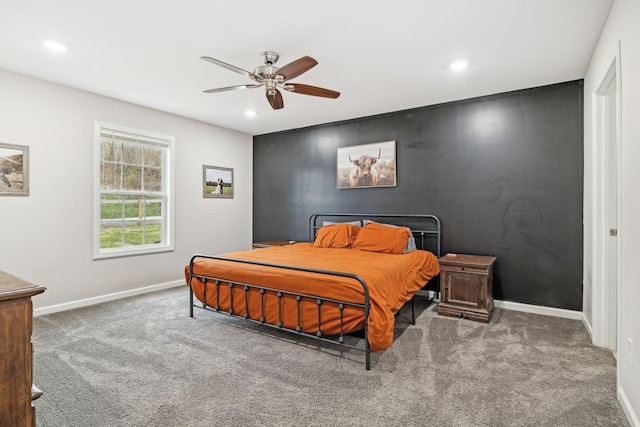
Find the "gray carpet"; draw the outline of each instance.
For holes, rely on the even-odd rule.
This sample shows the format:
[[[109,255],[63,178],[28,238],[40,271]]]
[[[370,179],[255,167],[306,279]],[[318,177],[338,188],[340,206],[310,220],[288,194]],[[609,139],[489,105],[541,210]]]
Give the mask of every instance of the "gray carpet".
[[[610,352],[591,346],[582,322],[497,309],[490,325],[437,315],[436,307],[425,298],[417,298],[417,325],[409,325],[410,310],[404,309],[397,318],[394,345],[388,350],[372,354],[372,370],[365,371],[363,354],[355,351],[343,352],[309,340],[294,341],[291,335],[244,323],[219,314],[196,309],[195,319],[188,318],[188,289],[184,287],[34,318],[34,381],[45,393],[36,403],[38,427],[91,426],[326,426],[344,425],[395,426],[629,426],[616,397],[616,363]]]

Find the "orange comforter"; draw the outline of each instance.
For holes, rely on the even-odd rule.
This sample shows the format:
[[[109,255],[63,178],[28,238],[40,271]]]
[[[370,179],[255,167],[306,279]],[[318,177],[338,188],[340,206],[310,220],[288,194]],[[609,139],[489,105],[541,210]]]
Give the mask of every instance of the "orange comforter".
[[[372,352],[382,350],[392,345],[395,313],[421,288],[440,271],[436,256],[429,252],[418,250],[405,254],[386,254],[349,249],[315,248],[309,243],[298,243],[292,245],[271,247],[256,250],[227,253],[223,257],[356,274],[366,282],[370,296],[370,307],[368,337]],[[362,285],[354,279],[217,260],[198,258],[194,263],[194,274],[198,274],[276,289],[358,303],[364,303],[364,293]],[[336,304],[323,303],[321,309],[321,324],[318,326],[318,307],[315,299],[302,299],[300,325],[303,332],[315,333],[320,329],[325,336],[340,333],[340,316]],[[265,293],[264,298],[264,316],[267,323],[276,324],[280,320],[286,328],[295,329],[298,324],[298,315],[295,297],[285,295],[282,299],[282,308],[280,318],[277,297],[272,293]],[[260,320],[263,303],[259,290],[249,289],[248,311],[243,286],[234,286],[233,291],[233,313],[243,316],[245,312],[251,319]],[[343,332],[348,333],[364,328],[364,312],[362,308],[346,306],[343,313]],[[210,282],[207,286],[206,305],[214,307],[218,304],[222,310],[229,311],[231,298],[228,286],[219,286],[220,302],[214,284]],[[194,294],[201,302],[204,298],[204,287],[202,281],[194,277],[192,287]],[[189,277],[189,265],[186,269],[187,282]]]

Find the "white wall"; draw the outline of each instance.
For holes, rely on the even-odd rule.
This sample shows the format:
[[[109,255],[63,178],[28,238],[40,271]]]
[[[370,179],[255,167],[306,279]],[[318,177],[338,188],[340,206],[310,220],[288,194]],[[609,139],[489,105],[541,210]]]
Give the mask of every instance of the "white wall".
[[[185,279],[182,271],[193,253],[220,253],[233,250],[250,249],[252,237],[252,137],[247,135],[112,99],[0,70],[0,142],[30,146],[30,197],[0,197],[0,270],[47,287],[47,292],[34,298],[34,307],[41,308]],[[112,259],[92,260],[93,133],[95,120],[176,137],[176,216],[175,251],[167,253]],[[234,199],[203,199],[202,194],[202,164],[234,168]]]
[[[640,217],[640,192],[637,187],[640,182],[640,27],[640,2],[636,0],[615,0],[606,24],[585,76],[585,222],[584,228],[585,240],[585,259],[584,296],[589,300],[593,294],[593,261],[591,254],[594,243],[593,228],[593,162],[594,142],[592,113],[593,95],[606,68],[608,61],[618,39],[621,44],[621,150],[622,154],[621,173],[621,206],[619,230],[621,254],[620,301],[619,314],[618,377],[619,397],[633,425],[639,425],[640,405],[640,288],[636,266],[640,242],[640,228],[637,224]],[[628,337],[634,342],[630,363],[628,359]]]

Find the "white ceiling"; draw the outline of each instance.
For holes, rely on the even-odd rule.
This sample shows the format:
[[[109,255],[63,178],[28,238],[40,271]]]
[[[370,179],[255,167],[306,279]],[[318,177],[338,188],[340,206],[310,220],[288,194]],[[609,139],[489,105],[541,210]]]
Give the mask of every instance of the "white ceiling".
[[[0,68],[202,121],[253,135],[268,133],[583,78],[613,0],[330,0],[311,2],[280,0],[276,2],[225,0],[113,0],[100,2],[83,0],[0,0]],[[308,54],[320,64],[291,81],[341,91],[337,100],[283,92],[285,109],[272,111],[262,88],[210,94],[201,92],[206,89],[252,83],[248,78],[199,59],[203,56],[210,56],[249,71],[261,64],[260,53],[268,49],[280,54],[279,67]],[[40,44],[46,39],[54,39],[68,46],[66,53],[51,53]],[[458,74],[447,69],[450,61],[460,58],[469,59],[469,67]],[[256,118],[243,115],[246,109],[256,110]]]

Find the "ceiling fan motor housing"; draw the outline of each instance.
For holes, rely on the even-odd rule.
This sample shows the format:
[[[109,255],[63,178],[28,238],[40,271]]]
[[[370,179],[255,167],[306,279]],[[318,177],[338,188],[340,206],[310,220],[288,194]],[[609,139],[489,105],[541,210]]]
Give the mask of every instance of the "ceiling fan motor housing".
[[[256,79],[254,76],[250,76],[253,80],[263,84],[268,94],[274,96],[277,86],[284,84],[284,78],[281,76],[277,76],[277,71],[280,69],[274,65],[278,60],[280,56],[276,53],[271,51],[266,51],[261,53],[261,57],[265,65],[259,66],[254,69],[253,74],[261,79]]]
[[[279,67],[273,65],[278,61],[279,57],[277,53],[270,51],[261,52],[261,57],[265,65],[262,65],[255,68],[252,75],[250,76],[253,80],[263,84],[267,93],[273,96],[276,92],[276,87],[284,85],[284,77],[277,74]]]
[[[262,78],[263,79],[274,79],[279,69],[279,67],[268,65],[262,65],[264,66],[259,66],[254,69],[253,74],[258,76]],[[252,77],[255,81],[256,79]]]

